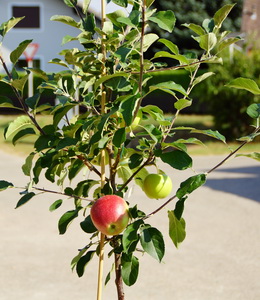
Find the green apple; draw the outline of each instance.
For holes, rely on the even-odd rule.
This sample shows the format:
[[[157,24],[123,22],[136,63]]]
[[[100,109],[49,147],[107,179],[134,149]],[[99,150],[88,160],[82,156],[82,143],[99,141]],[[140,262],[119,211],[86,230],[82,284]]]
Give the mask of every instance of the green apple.
[[[167,197],[171,192],[172,190],[172,182],[170,178],[170,177],[165,174],[150,174],[145,177],[143,184],[143,189],[145,193],[149,198],[160,199]]]
[[[90,214],[93,223],[97,229],[101,232],[106,235],[117,235],[125,229],[128,224],[129,220],[129,211],[128,206],[124,199],[116,195],[105,195],[94,202],[93,206],[91,207]]]
[[[117,112],[110,116],[113,118],[120,119],[121,119],[121,121],[119,127],[122,128],[126,127],[126,129],[127,133],[128,132],[132,131],[138,127],[142,119],[142,112],[143,111],[139,110],[136,116],[132,122],[131,125],[127,127],[126,126],[125,122],[123,118],[122,113],[118,112]]]

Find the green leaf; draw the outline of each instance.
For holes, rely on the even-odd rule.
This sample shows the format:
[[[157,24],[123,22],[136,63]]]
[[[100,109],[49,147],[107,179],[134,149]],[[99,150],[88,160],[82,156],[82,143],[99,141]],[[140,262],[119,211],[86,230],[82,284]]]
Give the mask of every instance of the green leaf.
[[[11,183],[3,180],[0,180],[0,191],[2,191],[8,188],[14,187],[15,186]]]
[[[128,0],[112,0],[112,2],[122,7],[127,7],[128,3]]]
[[[23,92],[24,88],[25,85],[28,79],[29,75],[28,74],[24,76],[20,79],[16,79],[11,82],[11,85],[16,89],[22,92]]]
[[[174,15],[173,11],[169,10],[165,11],[160,11],[156,13],[152,16],[147,19],[157,24],[160,28],[167,31],[171,33],[173,30],[175,25],[176,19],[175,15]]]
[[[174,150],[174,151],[163,153],[159,156],[162,160],[164,162],[168,164],[174,168],[180,170],[184,170],[188,168],[192,167],[192,160],[190,156],[185,152],[178,150]]]
[[[255,81],[251,79],[245,78],[240,77],[240,78],[235,79],[230,82],[226,85],[225,86],[239,89],[243,89],[248,91],[256,95],[260,95],[260,89]]]
[[[36,133],[34,129],[32,128],[26,128],[21,130],[12,138],[12,142],[14,146],[19,140],[24,138],[30,135],[35,135]]]
[[[125,142],[126,138],[125,128],[121,128],[119,129],[115,132],[115,133],[113,137],[113,143],[116,147],[120,148],[124,142]]]
[[[177,249],[179,245],[185,239],[186,235],[185,227],[186,227],[185,221],[182,217],[179,221],[176,217],[174,213],[174,211],[168,211],[169,225],[169,235],[174,244]]]
[[[256,119],[260,117],[260,103],[254,103],[250,105],[247,109],[247,114],[252,118]]]
[[[68,104],[66,105],[61,107],[57,110],[55,111],[53,119],[53,126],[57,127],[62,118],[73,108],[75,107],[75,104]]]
[[[208,34],[197,37],[193,37],[199,44],[201,48],[207,51],[208,52],[213,49],[216,46],[217,42],[217,38],[215,34],[215,33],[212,32],[208,33]]]
[[[76,210],[72,210],[68,211],[62,215],[60,219],[59,218],[58,226],[59,232],[60,234],[64,234],[67,230],[68,227],[73,220],[77,217],[78,217],[78,209]]]
[[[138,168],[137,167],[141,164],[143,160],[143,156],[137,153],[135,153],[131,155],[129,159],[129,164],[128,162],[130,169]]]
[[[36,109],[38,105],[38,103],[40,99],[41,94],[39,93],[35,93],[33,96],[26,99],[25,102],[28,106],[29,107],[32,109]]]
[[[178,55],[179,53],[179,51],[178,46],[173,43],[169,40],[165,39],[159,39],[158,42],[160,42],[164,44],[173,54]]]
[[[109,88],[113,91],[124,92],[130,91],[132,88],[132,87],[130,83],[126,78],[122,77],[115,77],[109,80],[105,83],[105,86]]]
[[[185,196],[191,193],[198,188],[203,185],[206,181],[206,175],[204,174],[197,174],[199,175],[195,175],[189,178],[183,182],[181,183],[180,187],[177,191],[176,196],[180,199],[181,199]]]
[[[209,130],[200,130],[192,128],[191,132],[193,133],[197,133],[209,136],[218,140],[223,141],[221,142],[226,143],[226,140],[224,136],[217,131]]]
[[[84,15],[85,14],[87,13],[91,0],[83,0],[82,7]]]
[[[117,77],[129,77],[129,74],[128,74],[124,72],[120,72],[116,73],[113,73],[115,74],[103,76],[96,81],[94,87],[95,90],[103,83],[106,81],[108,81],[110,79]]]
[[[88,251],[85,255],[81,257],[77,263],[76,267],[77,275],[80,277],[82,277],[84,273],[85,269],[85,268],[92,258],[95,253],[95,251]]]
[[[138,277],[139,269],[139,262],[138,258],[132,255],[128,255],[124,253],[123,252],[121,261],[122,263],[122,278],[124,282],[127,286],[132,286],[136,281]]]
[[[18,202],[15,208],[17,208],[25,204],[35,196],[35,193],[34,192],[30,192],[28,193],[27,193],[23,196],[22,197]]]
[[[260,153],[254,152],[253,153],[247,154],[237,154],[236,157],[241,156],[242,156],[254,159],[260,162]]]
[[[27,47],[33,40],[26,40],[22,42],[21,42],[17,48],[13,51],[11,52],[10,57],[11,62],[15,65]]]
[[[207,34],[206,33],[206,31],[200,26],[196,24],[190,23],[192,24],[188,24],[186,23],[182,25],[188,28],[200,36],[203,35]]]
[[[144,36],[143,45],[143,52],[146,52],[151,45],[160,38],[159,37],[159,36],[153,33],[149,33]]]
[[[25,18],[23,17],[21,17],[17,18],[13,17],[8,20],[8,21],[3,23],[2,25],[1,23],[0,31],[0,35],[4,37],[9,30],[10,30],[18,23],[23,19]]]
[[[10,123],[5,133],[5,139],[11,139],[18,133],[22,130],[29,128],[34,128],[34,126],[28,116],[18,116],[14,121]]]
[[[63,0],[65,4],[69,7],[74,7],[73,1],[75,4],[75,1],[73,0]],[[76,2],[77,2],[77,1],[76,0]]]
[[[158,229],[151,227],[146,227],[141,231],[140,240],[141,244],[145,252],[146,252],[154,258],[160,262],[161,262],[165,252],[165,247],[163,238],[162,234]]]
[[[59,15],[55,15],[50,18],[51,21],[58,21],[66,24],[73,27],[79,28],[80,26],[81,25],[72,18],[73,17],[67,16]]]
[[[125,12],[122,10],[117,10],[111,13],[107,14],[107,18],[115,25],[120,28],[121,27],[125,26],[124,25],[123,23],[123,26],[122,25],[122,24],[116,20],[120,17],[126,18],[127,17]]]
[[[80,224],[82,230],[87,233],[93,233],[97,231],[96,227],[94,225],[90,216],[89,214]]]
[[[194,86],[198,84],[206,79],[211,76],[215,74],[216,73],[211,72],[207,72],[203,74],[204,75],[199,76],[194,80],[193,85]]]
[[[51,212],[57,209],[62,205],[63,201],[64,200],[58,199],[60,200],[56,200],[54,203],[53,202],[49,208],[50,213]]]
[[[177,201],[175,206],[174,213],[174,214],[178,220],[181,220],[182,214],[183,216],[184,209],[184,205],[185,201],[187,198],[188,197],[183,197],[183,198]]]
[[[20,109],[16,107],[13,105],[13,104],[12,100],[5,96],[0,96],[0,107],[9,108],[13,108]]]
[[[218,29],[221,28],[223,22],[226,18],[234,6],[235,4],[231,5],[233,4],[228,4],[224,6],[218,10],[215,14],[213,18],[214,20],[215,25]]]
[[[224,49],[237,42],[241,40],[241,38],[239,37],[235,37],[233,38],[228,38],[222,41],[218,46],[218,51],[222,51]]]
[[[152,86],[150,86],[150,90],[160,89],[163,90],[171,90],[176,91],[184,95],[184,96],[188,96],[185,90],[181,85],[176,83],[172,81],[167,81],[169,82],[164,82],[156,84]]]
[[[124,119],[127,126],[130,126],[132,123],[135,110],[137,106],[139,100],[138,95],[134,95],[134,96],[127,97],[123,102],[121,102],[120,106],[120,110],[122,113]]]
[[[181,110],[192,105],[192,101],[188,100],[184,98],[185,99],[179,99],[176,103],[175,101],[174,106],[177,110]]]
[[[144,222],[142,220],[138,220],[132,223],[133,224],[128,225],[123,234],[122,241],[124,252],[128,254],[134,252],[139,239],[138,231],[140,227]]]

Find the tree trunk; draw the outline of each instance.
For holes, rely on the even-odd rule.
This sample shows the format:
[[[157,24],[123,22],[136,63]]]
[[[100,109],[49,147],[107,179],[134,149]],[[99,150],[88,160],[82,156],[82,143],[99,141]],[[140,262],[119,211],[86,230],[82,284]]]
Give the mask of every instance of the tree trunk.
[[[124,300],[125,298],[123,282],[122,278],[121,267],[121,254],[119,254],[115,253],[115,273],[116,277],[115,282],[117,290],[118,298],[118,300]]]

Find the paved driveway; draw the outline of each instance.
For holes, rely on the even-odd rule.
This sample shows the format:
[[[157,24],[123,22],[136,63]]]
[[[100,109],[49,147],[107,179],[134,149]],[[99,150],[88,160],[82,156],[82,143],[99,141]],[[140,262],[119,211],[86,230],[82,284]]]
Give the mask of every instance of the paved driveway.
[[[140,257],[139,281],[132,287],[126,289],[126,300],[256,300],[260,299],[260,182],[260,164],[248,158],[235,158],[209,176],[207,184],[193,193],[187,201],[184,217],[187,224],[187,238],[177,251],[167,235],[167,209],[150,219],[150,223],[159,227],[164,234],[166,245],[166,253],[163,263],[159,264],[147,255]],[[62,300],[66,299],[85,300],[96,299],[97,258],[89,264],[83,277],[79,279],[70,269],[70,261],[77,253],[77,249],[87,244],[88,238],[78,228],[78,220],[72,224],[65,235],[59,236],[57,229],[57,219],[67,210],[74,208],[68,199],[57,211],[50,213],[48,209],[50,204],[58,198],[51,195],[43,195],[33,198],[30,203],[16,210],[14,208],[19,197],[17,189],[10,189],[0,193],[0,300]],[[19,168],[24,160],[1,152],[0,167],[0,179],[9,180],[22,187],[26,182]],[[145,198],[139,188],[135,188],[129,200],[137,204],[148,213],[158,206],[158,201]],[[208,170],[223,158],[216,156],[202,157],[194,158],[194,170],[198,172]],[[181,181],[194,174],[191,170],[183,172],[172,171],[165,164],[160,167],[171,175],[176,189]],[[114,284],[112,280],[104,290],[103,300],[117,299]],[[112,261],[106,259],[105,275],[109,272]],[[167,208],[173,210],[174,203]]]

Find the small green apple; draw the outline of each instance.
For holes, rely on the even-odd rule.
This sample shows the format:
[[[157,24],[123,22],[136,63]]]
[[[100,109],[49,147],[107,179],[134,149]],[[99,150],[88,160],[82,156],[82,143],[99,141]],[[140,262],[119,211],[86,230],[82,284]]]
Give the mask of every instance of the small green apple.
[[[130,126],[128,126],[127,128],[121,112],[117,112],[110,116],[113,118],[120,119],[121,121],[119,127],[122,128],[126,127],[126,132],[128,132],[132,131],[138,127],[142,119],[142,112],[143,111],[139,110],[136,116],[132,122]]]
[[[143,189],[146,194],[149,198],[160,199],[167,197],[171,192],[172,188],[172,182],[170,178],[170,177],[165,174],[150,174],[145,177],[143,185]]]
[[[105,195],[94,202],[93,206],[91,207],[90,214],[93,223],[97,229],[101,232],[106,235],[117,235],[125,229],[128,224],[129,220],[129,215],[128,206],[124,199],[116,195]]]

